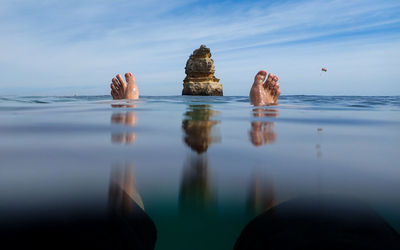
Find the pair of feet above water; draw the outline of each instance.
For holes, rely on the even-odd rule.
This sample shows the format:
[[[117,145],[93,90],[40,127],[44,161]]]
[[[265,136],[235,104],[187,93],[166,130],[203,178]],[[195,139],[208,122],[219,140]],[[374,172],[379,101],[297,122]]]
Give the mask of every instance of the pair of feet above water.
[[[260,70],[256,75],[252,86],[250,92],[250,103],[256,106],[272,105],[276,105],[279,97],[281,93],[280,86],[278,82],[278,77],[272,73],[268,74],[265,70]],[[125,81],[120,74],[117,74],[115,78],[112,79],[111,88],[111,94],[114,99],[139,99],[139,90],[137,85],[135,76],[129,72],[125,74]]]

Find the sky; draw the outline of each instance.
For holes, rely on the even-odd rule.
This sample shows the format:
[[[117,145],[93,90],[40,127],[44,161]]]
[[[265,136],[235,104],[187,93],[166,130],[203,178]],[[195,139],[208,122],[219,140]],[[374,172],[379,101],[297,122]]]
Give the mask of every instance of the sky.
[[[356,0],[319,1],[315,0],[293,1],[213,1],[177,0],[165,1],[159,0],[137,1],[70,0],[66,1],[46,0],[0,0],[0,95],[109,95],[111,79],[118,73],[132,72],[136,76],[141,95],[181,95],[185,64],[191,53],[203,43],[210,48],[215,65],[215,75],[222,83],[225,95],[247,96],[255,74],[262,69],[278,75],[283,94],[316,95],[400,95],[400,1]],[[327,72],[321,72],[322,67],[327,68]]]

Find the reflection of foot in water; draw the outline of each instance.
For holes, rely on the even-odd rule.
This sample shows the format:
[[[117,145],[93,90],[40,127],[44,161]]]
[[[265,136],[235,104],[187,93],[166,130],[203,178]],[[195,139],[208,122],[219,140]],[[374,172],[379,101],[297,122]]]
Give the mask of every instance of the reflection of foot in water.
[[[258,147],[263,145],[264,144],[270,144],[276,141],[276,135],[273,129],[275,123],[271,122],[252,122],[251,126],[252,126],[250,133],[251,141],[253,145]]]
[[[136,83],[136,79],[134,75],[129,72],[125,74],[126,83],[120,74],[117,74],[116,77],[112,79],[112,82],[110,86],[111,88],[111,94],[114,100],[115,99],[138,99],[139,97],[139,91]]]
[[[271,73],[267,75],[267,71],[261,70],[256,74],[253,85],[250,91],[250,103],[256,106],[271,105],[276,105],[281,92],[279,83],[278,82],[278,77]]]
[[[251,121],[251,129],[249,133],[252,144],[257,147],[261,146],[264,144],[270,144],[275,142],[277,137],[275,132],[274,129],[274,122],[253,121],[252,123]],[[268,109],[256,108],[257,109],[253,109],[253,116],[256,117],[274,117],[278,116],[278,114],[277,110],[272,109]]]
[[[133,112],[129,111],[125,113],[119,112],[121,113],[113,113],[111,117],[111,123],[114,124],[123,125],[127,126],[127,128],[131,127],[135,127],[137,123],[137,117],[135,112]],[[112,133],[111,137],[111,141],[114,143],[124,144],[122,143],[131,144],[132,144],[136,142],[136,133],[133,132],[129,130],[130,131],[128,131],[124,133],[118,132],[120,133]]]

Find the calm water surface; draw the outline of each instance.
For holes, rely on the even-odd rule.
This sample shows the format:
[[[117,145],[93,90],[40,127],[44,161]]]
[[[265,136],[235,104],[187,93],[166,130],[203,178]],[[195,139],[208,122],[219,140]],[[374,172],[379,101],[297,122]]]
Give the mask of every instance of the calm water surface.
[[[146,229],[126,230],[137,235],[130,238],[140,239],[136,232],[146,232],[146,242],[155,242],[155,249],[232,249],[243,229],[257,216],[288,201],[312,195],[346,195],[364,203],[396,231],[400,233],[400,97],[282,96],[280,105],[254,109],[249,103],[248,97],[144,97],[133,103],[114,102],[107,96],[80,96],[76,97],[0,97],[0,218],[3,232],[13,228],[28,228],[46,221],[50,225],[67,224],[72,220],[79,229],[96,224],[97,219],[113,215]],[[147,220],[144,226],[135,222],[137,213]],[[77,222],[78,218],[93,218],[83,222]]]

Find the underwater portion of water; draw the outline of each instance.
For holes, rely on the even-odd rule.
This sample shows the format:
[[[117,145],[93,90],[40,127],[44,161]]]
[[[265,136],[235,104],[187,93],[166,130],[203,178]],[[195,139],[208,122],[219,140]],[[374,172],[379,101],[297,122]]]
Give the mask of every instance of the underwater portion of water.
[[[57,225],[67,225],[72,220],[78,228],[99,227],[97,222],[114,215],[127,225],[127,231],[107,235],[118,238],[122,235],[143,245],[154,244],[156,249],[232,249],[246,226],[256,217],[294,200],[315,195],[331,195],[349,198],[362,202],[395,231],[400,232],[400,110],[400,97],[316,96],[281,96],[279,106],[251,107],[248,97],[202,97],[188,96],[142,97],[137,101],[113,101],[107,96],[21,97],[0,97],[0,210],[1,232],[9,232],[19,227],[29,228],[46,221],[53,229]],[[102,224],[108,231],[121,225],[107,220]],[[78,223],[77,218],[87,219]]]

